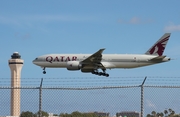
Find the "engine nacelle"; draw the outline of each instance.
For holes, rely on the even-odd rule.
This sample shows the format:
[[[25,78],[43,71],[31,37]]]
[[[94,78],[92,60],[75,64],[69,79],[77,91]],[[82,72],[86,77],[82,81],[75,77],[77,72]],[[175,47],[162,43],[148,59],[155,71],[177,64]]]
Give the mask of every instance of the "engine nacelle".
[[[81,66],[80,62],[78,61],[68,61],[66,65],[68,66],[66,66],[68,70],[80,70]]]
[[[81,72],[88,73],[93,71],[93,69],[81,69]]]

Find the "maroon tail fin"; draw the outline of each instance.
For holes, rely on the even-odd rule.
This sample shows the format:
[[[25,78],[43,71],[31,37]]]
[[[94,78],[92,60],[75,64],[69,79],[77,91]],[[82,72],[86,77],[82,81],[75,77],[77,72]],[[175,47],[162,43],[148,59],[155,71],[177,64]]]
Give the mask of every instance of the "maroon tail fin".
[[[165,49],[167,43],[170,37],[170,33],[166,33],[151,47],[145,54],[149,55],[153,55],[162,56]]]

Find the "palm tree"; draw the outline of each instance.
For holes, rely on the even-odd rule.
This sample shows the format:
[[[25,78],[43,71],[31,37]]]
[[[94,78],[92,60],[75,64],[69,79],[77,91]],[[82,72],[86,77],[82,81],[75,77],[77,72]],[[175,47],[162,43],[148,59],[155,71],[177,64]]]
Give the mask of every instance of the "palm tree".
[[[157,113],[156,116],[159,117],[160,115],[160,113]]]
[[[175,113],[175,111],[170,112],[172,113],[173,116]]]
[[[168,108],[170,109],[168,109],[171,114],[172,110],[173,109]]]
[[[168,115],[171,117],[173,117],[175,113],[176,112],[172,110],[170,114]]]
[[[149,114],[145,117],[151,117],[151,115]]]
[[[180,117],[180,115],[178,114],[176,114],[172,117]]]
[[[150,113],[155,117],[156,117],[156,113],[157,112],[153,111]]]
[[[166,117],[167,117],[168,111],[166,110],[164,110],[164,113]]]
[[[165,115],[161,112],[159,116],[163,117]]]

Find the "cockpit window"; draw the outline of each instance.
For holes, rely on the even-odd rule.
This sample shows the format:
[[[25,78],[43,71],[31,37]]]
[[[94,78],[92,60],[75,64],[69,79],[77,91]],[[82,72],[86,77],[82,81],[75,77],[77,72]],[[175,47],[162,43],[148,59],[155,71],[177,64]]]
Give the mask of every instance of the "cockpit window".
[[[37,60],[38,60],[38,58],[34,59]]]

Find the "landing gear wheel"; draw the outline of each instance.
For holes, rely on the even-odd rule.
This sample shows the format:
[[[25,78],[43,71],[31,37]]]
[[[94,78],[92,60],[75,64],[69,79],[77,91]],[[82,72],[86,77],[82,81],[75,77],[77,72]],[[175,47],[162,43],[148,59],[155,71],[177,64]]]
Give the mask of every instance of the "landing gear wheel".
[[[106,73],[106,69],[102,69],[103,73],[103,76],[109,77],[109,75],[110,74]]]
[[[43,71],[43,74],[46,74],[46,71]]]
[[[91,72],[91,73],[96,75],[109,77],[109,73],[108,75],[105,71],[107,70],[103,69],[103,72],[98,72],[98,70],[95,70]]]
[[[100,76],[104,74],[101,72],[98,73],[99,77]]]
[[[46,74],[45,67],[43,69],[43,74]]]
[[[109,74],[105,74],[106,77],[109,77]]]

